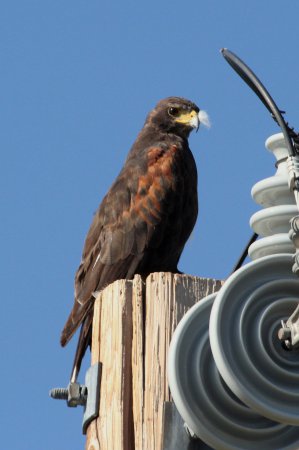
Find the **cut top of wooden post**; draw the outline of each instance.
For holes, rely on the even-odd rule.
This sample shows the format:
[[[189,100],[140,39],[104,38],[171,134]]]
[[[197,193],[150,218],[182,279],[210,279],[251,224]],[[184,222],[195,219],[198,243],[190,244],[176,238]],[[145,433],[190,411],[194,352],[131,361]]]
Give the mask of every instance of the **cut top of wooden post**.
[[[162,272],[150,274],[145,284],[138,275],[132,280],[118,280],[100,293],[95,303],[92,340],[92,364],[100,361],[102,365],[102,374],[99,417],[90,424],[87,433],[86,450],[161,450],[163,438],[163,406],[165,401],[171,400],[167,379],[167,362],[168,350],[172,335],[178,323],[186,312],[200,299],[220,289],[223,282],[216,280]]]

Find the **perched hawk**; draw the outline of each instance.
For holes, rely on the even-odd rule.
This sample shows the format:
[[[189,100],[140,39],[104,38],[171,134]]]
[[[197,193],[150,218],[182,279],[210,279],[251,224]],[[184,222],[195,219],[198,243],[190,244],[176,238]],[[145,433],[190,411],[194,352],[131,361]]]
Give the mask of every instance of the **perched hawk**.
[[[82,260],[75,277],[75,295],[74,306],[62,332],[60,345],[65,346],[81,324],[81,329],[72,374],[71,381],[75,381],[86,349],[90,343],[94,301],[94,293],[118,279],[131,279],[136,273],[145,277],[152,272],[163,271],[178,272],[177,264],[185,244],[195,224],[198,210],[197,193],[197,172],[194,159],[188,145],[188,137],[192,129],[198,129],[200,122],[208,124],[207,114],[190,101],[179,97],[170,97],[160,101],[149,114],[141,131],[131,149],[121,171],[103,200],[93,220],[84,245]]]

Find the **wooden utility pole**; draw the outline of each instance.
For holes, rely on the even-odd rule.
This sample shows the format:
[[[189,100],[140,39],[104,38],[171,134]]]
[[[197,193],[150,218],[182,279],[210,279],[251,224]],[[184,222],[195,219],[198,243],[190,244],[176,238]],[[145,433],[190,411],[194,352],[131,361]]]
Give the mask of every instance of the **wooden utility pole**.
[[[163,434],[164,430],[163,417],[164,402],[171,400],[167,379],[167,360],[168,350],[172,335],[178,323],[188,309],[202,298],[220,289],[222,282],[216,280],[162,272],[149,275],[145,284],[138,275],[132,280],[119,280],[107,287],[96,299],[94,313],[91,364],[102,362],[102,370],[99,417],[90,423],[87,432],[86,450],[162,450]]]

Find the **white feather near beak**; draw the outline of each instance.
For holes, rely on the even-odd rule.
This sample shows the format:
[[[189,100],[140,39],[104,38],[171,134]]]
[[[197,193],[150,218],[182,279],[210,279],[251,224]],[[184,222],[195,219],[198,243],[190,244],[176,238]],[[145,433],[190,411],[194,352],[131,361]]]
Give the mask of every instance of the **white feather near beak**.
[[[211,127],[211,123],[208,115],[206,111],[202,110],[200,110],[197,117],[198,117],[199,122],[203,124],[205,127],[209,128]]]

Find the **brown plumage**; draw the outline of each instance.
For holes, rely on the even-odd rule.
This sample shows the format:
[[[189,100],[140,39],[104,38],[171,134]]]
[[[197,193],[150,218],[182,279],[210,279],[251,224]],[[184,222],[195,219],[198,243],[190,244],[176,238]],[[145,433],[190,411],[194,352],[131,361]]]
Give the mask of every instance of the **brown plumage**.
[[[82,324],[72,374],[72,382],[76,379],[85,350],[90,343],[94,298],[93,293],[100,290],[117,279],[130,279],[137,273],[145,277],[151,272],[160,271],[178,272],[177,265],[184,246],[194,226],[197,216],[197,171],[193,156],[189,148],[187,139],[192,128],[198,128],[200,116],[199,109],[193,102],[177,97],[172,97],[161,100],[148,116],[144,125],[129,153],[123,168],[100,205],[91,225],[85,241],[81,263],[75,276],[75,295],[74,306],[62,332],[60,345],[65,346],[78,328]]]

